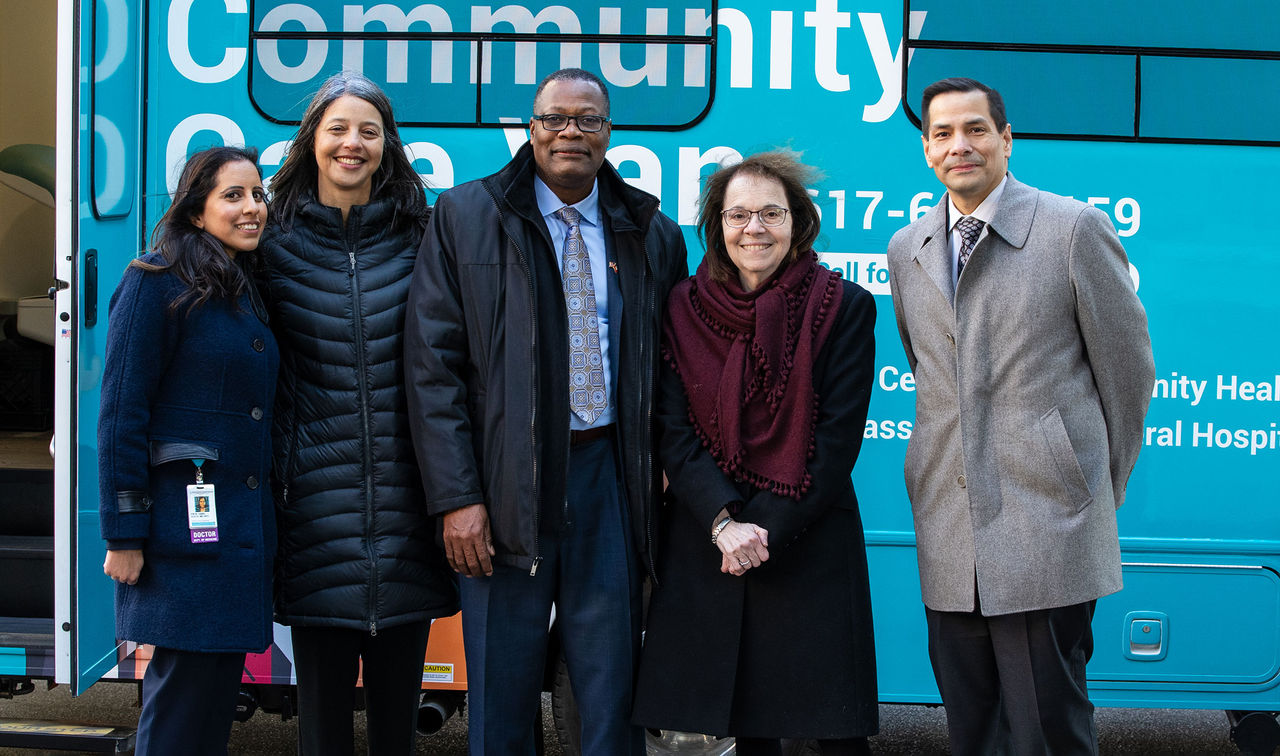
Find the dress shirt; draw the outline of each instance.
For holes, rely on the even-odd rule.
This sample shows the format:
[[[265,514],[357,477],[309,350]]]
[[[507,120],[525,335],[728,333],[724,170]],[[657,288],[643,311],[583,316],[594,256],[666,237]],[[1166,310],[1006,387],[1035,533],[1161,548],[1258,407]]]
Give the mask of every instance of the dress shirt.
[[[1001,181],[969,216],[984,222],[983,227],[975,244],[975,248],[988,235],[990,223],[994,217],[998,208],[999,201],[1007,182],[1007,174]],[[962,237],[956,228],[956,224],[965,215],[958,210],[948,192],[948,230],[951,255],[951,269],[953,284],[957,283],[959,274],[958,267],[959,254],[963,243]]]
[[[570,205],[581,214],[580,231],[590,259],[595,297],[607,403],[606,408],[593,424],[588,424],[571,411],[571,429],[578,430],[606,425],[616,421],[616,403],[614,399],[609,346],[609,300],[607,248],[598,199],[598,184],[593,184],[591,193],[580,202]],[[550,235],[557,269],[563,270],[564,245],[567,237],[568,226],[554,214],[566,205],[541,178],[535,175],[534,179],[537,204]]]

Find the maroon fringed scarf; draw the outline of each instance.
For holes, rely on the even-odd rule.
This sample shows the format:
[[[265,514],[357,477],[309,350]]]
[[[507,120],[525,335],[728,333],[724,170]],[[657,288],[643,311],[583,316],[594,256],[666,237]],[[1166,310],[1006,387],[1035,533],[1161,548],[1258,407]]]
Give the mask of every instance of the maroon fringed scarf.
[[[838,274],[819,265],[817,256],[811,250],[753,291],[745,292],[736,279],[724,284],[713,281],[704,260],[694,277],[672,289],[664,330],[664,355],[680,375],[689,402],[690,418],[704,445],[725,473],[787,498],[799,499],[812,483],[806,465],[813,451],[817,401],[813,385],[813,363],[830,333],[843,291]]]

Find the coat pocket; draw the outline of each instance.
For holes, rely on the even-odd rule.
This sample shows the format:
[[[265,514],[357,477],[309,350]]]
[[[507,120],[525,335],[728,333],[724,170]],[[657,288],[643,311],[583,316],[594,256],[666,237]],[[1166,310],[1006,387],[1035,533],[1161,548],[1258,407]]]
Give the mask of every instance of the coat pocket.
[[[220,452],[217,447],[202,442],[180,441],[152,440],[149,445],[151,466],[158,466],[172,461],[200,459],[218,461]]]
[[[146,548],[151,557],[210,559],[218,555],[221,542],[192,543],[187,511],[187,486],[196,481],[196,468],[192,460],[206,460],[202,467],[205,482],[213,483],[216,477],[216,462],[220,456],[220,449],[215,445],[202,441],[152,439],[149,443],[151,494],[153,501],[151,527]],[[224,542],[228,534],[223,522],[227,512],[223,501],[217,501],[220,533]]]
[[[1094,499],[1058,409],[1054,407],[1041,417],[1039,423],[1042,432],[1062,483],[1077,512],[1081,511],[1090,505]]]

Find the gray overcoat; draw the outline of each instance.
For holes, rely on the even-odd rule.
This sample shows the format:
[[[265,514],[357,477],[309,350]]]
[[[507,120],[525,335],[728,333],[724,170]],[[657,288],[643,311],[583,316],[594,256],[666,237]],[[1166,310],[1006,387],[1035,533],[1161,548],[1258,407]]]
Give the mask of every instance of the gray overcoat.
[[[973,611],[976,588],[984,616],[1063,606],[1095,599],[1122,588],[1116,513],[1142,443],[1143,424],[1152,391],[1154,369],[1145,311],[1136,294],[1126,255],[1108,217],[1096,208],[1019,183],[1010,175],[986,237],[978,244],[954,287],[944,200],[892,239],[887,250],[895,315],[916,386],[916,420],[905,458],[905,480],[913,511],[924,603],[937,611]]]

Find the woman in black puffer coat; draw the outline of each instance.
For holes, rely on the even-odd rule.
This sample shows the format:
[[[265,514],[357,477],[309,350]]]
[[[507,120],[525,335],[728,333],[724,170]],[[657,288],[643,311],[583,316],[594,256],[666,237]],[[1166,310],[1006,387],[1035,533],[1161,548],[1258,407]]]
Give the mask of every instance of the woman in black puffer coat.
[[[406,298],[419,242],[429,212],[421,182],[404,153],[387,96],[361,74],[343,72],[326,81],[309,105],[284,163],[271,182],[277,223],[262,243],[269,269],[266,286],[281,355],[274,438],[276,490],[280,539],[276,570],[276,620],[291,627],[299,701],[301,751],[309,756],[352,753],[352,714],[358,662],[362,657],[370,753],[412,753],[423,659],[431,619],[453,614],[457,608],[455,583],[435,544],[409,431],[403,378],[402,339]]]

